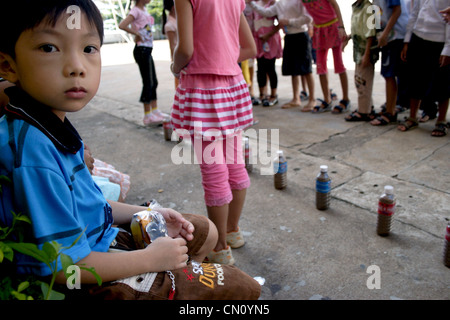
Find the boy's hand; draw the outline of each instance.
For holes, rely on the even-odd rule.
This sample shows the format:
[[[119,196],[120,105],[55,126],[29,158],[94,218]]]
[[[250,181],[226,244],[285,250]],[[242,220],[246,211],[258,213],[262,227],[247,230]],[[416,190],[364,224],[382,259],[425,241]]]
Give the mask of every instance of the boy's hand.
[[[172,209],[166,208],[158,208],[157,211],[162,214],[165,220],[167,225],[168,235],[173,238],[182,238],[190,242],[193,238],[194,226],[188,221],[178,212]]]
[[[181,238],[173,239],[169,237],[159,237],[143,250],[148,254],[148,260],[151,265],[150,269],[154,272],[159,272],[169,270],[173,270],[185,267],[188,259],[188,254],[187,256],[188,249],[186,245],[186,240]]]

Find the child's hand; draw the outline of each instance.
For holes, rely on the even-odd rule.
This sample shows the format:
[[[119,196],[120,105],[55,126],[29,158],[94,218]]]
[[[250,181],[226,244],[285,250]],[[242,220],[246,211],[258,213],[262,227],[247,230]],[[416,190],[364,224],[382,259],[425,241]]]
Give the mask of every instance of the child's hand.
[[[188,241],[191,241],[193,238],[194,226],[188,221],[178,212],[172,209],[166,208],[158,208],[157,211],[162,214],[166,222],[168,233],[169,236],[173,238],[183,238]]]
[[[450,56],[441,55],[440,58],[439,63],[440,61],[440,67],[444,67],[450,64]]]
[[[149,269],[153,272],[159,272],[169,270],[173,270],[185,267],[188,259],[188,254],[187,256],[188,249],[186,245],[186,240],[181,238],[175,239],[168,237],[159,237],[143,250],[147,255],[149,263]]]

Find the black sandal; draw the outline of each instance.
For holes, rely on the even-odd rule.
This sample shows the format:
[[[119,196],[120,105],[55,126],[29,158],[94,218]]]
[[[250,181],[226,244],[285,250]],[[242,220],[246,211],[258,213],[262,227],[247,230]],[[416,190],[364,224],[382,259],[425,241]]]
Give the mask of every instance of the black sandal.
[[[362,121],[367,122],[373,120],[374,120],[375,116],[373,112],[371,113],[360,113],[356,110],[351,113],[351,114],[344,118],[346,121],[351,122],[355,122]]]
[[[371,125],[376,126],[381,126],[396,123],[397,121],[397,113],[396,113],[393,115],[387,112],[383,112],[377,117],[373,120],[377,120],[379,123],[377,124],[371,123]]]
[[[448,127],[446,123],[444,122],[438,122],[440,123],[436,123],[435,128],[432,132],[431,135],[434,137],[441,137],[446,136],[448,131]]]

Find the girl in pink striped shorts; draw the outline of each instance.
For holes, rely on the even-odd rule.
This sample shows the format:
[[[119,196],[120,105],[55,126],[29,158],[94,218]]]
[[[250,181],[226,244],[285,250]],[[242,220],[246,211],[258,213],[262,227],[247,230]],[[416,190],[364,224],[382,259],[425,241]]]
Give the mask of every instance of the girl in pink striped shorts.
[[[181,80],[175,95],[172,111],[172,124],[178,133],[189,132],[200,166],[205,201],[209,218],[215,223],[219,236],[216,247],[208,256],[208,261],[226,264],[233,264],[234,260],[231,253],[231,248],[241,247],[244,243],[238,224],[245,200],[246,190],[251,184],[242,158],[241,137],[242,130],[253,124],[251,97],[238,62],[254,57],[256,53],[256,47],[249,27],[243,14],[245,6],[244,0],[215,1],[197,0],[175,0],[175,4],[179,37],[179,41],[174,53],[174,59],[170,69]]]

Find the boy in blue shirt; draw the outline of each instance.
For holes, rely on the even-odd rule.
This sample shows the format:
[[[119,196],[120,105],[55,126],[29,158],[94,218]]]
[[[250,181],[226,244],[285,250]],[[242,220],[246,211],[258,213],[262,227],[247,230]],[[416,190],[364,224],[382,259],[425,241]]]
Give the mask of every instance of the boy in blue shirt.
[[[400,56],[403,46],[403,41],[405,34],[409,16],[405,0],[374,0],[372,3],[380,8],[381,16],[381,32],[378,39],[378,45],[381,49],[382,57],[381,75],[385,78],[386,86],[386,110],[383,110],[378,117],[370,122],[373,125],[378,126],[397,122],[397,112],[396,107],[398,91],[398,83],[403,84],[404,78],[404,66]]]
[[[118,239],[119,229],[112,225],[129,224],[134,213],[142,211],[142,207],[123,203],[106,201],[97,185],[93,181],[83,159],[83,143],[76,130],[66,117],[66,113],[80,111],[95,95],[99,85],[101,69],[100,49],[103,37],[103,23],[100,13],[91,0],[46,0],[40,1],[27,0],[23,1],[10,1],[2,5],[0,22],[0,76],[16,85],[5,90],[10,100],[0,121],[0,174],[8,177],[13,182],[2,186],[0,197],[0,223],[2,227],[11,224],[12,212],[27,214],[32,223],[30,232],[25,235],[27,241],[41,245],[46,242],[55,241],[67,247],[82,233],[80,240],[71,248],[64,251],[77,264],[94,267],[104,283],[147,273],[150,284],[146,281],[148,298],[167,298],[165,288],[150,288],[156,277],[156,283],[166,277],[165,270],[177,270],[187,268],[188,253],[192,260],[201,262],[217,242],[217,232],[214,226],[205,216],[183,215],[171,209],[158,209],[167,222],[169,237],[158,238],[144,249],[123,251],[114,253],[108,252],[110,245]],[[27,256],[17,254],[17,272],[47,277],[51,272],[45,265]],[[91,272],[81,271],[81,284],[97,283]],[[67,281],[60,271],[56,282],[63,284]],[[117,297],[130,299],[143,294],[138,292],[134,295]],[[234,273],[238,278],[245,273]]]

